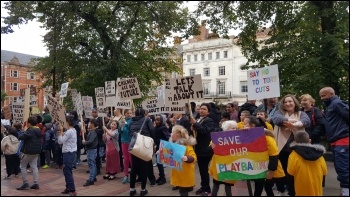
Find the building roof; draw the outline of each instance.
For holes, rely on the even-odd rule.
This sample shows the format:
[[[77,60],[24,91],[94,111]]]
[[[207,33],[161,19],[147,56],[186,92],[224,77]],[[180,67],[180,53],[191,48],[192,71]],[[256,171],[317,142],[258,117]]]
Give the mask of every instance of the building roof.
[[[39,56],[37,56],[26,54],[10,51],[5,50],[1,50],[1,62],[10,62],[15,56],[19,61],[19,63],[23,65],[28,65],[32,58],[39,58]]]

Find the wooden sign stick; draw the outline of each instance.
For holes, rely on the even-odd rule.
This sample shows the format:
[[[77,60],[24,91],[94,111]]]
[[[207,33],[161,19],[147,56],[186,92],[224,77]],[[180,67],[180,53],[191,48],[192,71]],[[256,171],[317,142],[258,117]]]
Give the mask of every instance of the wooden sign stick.
[[[190,100],[188,100],[188,107],[189,111],[190,115],[189,113],[191,120],[193,117],[192,109],[190,104]],[[192,137],[196,138],[197,136],[197,131],[193,129],[192,129],[193,133],[194,136]],[[192,124],[191,127],[192,128]]]
[[[84,122],[81,114],[80,113],[80,118],[82,125],[83,132],[82,133],[82,139],[85,140],[85,130],[86,132],[85,127],[85,122]]]

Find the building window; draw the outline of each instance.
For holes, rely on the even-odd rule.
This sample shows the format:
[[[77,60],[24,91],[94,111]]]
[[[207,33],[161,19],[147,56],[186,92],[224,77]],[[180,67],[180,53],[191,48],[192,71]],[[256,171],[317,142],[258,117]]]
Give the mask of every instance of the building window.
[[[216,52],[216,59],[220,59],[220,52]]]
[[[224,58],[227,58],[228,56],[228,51],[224,51]]]
[[[11,70],[10,73],[10,77],[18,78],[19,76],[19,74],[17,70]]]
[[[210,68],[204,68],[203,70],[203,74],[205,77],[209,77],[210,75]]]
[[[218,82],[218,94],[225,94],[225,82]]]
[[[10,99],[10,103],[15,102],[16,102],[18,101],[18,97],[15,96],[11,97],[13,96],[9,97]]]
[[[35,78],[35,73],[33,72],[27,72],[27,79],[32,80],[36,79]]]
[[[219,66],[219,75],[225,75],[225,66]]]
[[[191,55],[187,55],[187,62],[191,62]]]
[[[194,56],[194,60],[195,62],[198,61],[197,56],[199,55],[195,54]]]
[[[248,92],[248,88],[247,81],[240,81],[241,92],[244,93]]]
[[[203,86],[203,91],[204,95],[209,95],[210,94],[209,91],[209,83],[204,83]]]
[[[190,76],[194,76],[195,74],[195,69],[189,69]]]
[[[201,54],[201,61],[205,61],[205,54]]]
[[[18,91],[18,83],[10,83],[10,90],[13,91]]]
[[[208,60],[212,60],[212,53],[208,53]]]

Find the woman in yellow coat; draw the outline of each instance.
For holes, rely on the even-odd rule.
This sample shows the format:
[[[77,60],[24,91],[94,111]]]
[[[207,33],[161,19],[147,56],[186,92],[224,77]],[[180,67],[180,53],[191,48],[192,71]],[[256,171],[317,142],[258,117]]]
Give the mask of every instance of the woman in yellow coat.
[[[196,154],[195,153],[193,147],[196,143],[196,139],[191,136],[188,135],[188,131],[183,127],[179,125],[175,125],[172,129],[171,138],[170,136],[169,142],[177,143],[186,146],[186,148],[185,155],[181,158],[183,161],[182,167],[182,171],[180,171],[176,169],[171,169],[171,185],[179,187],[179,190],[180,196],[188,196],[189,189],[190,190],[192,190],[195,185],[195,164],[197,160]]]

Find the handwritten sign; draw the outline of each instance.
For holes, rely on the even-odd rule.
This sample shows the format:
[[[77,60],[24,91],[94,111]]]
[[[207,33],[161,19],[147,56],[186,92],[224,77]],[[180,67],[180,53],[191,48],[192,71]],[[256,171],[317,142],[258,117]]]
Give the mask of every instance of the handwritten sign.
[[[38,106],[36,96],[34,95],[30,95],[29,100],[29,106],[31,107]],[[25,98],[24,96],[20,96],[20,98],[19,96],[17,102],[25,102]]]
[[[13,123],[23,123],[24,121],[24,102],[12,102],[12,109],[13,119]]]
[[[85,114],[85,117],[88,118],[92,118],[93,101],[92,97],[88,96],[82,96],[82,101]]]
[[[264,130],[261,126],[260,128],[254,128],[247,130],[239,130],[220,132],[215,132],[211,133],[212,142],[216,145],[212,161],[216,163],[215,164],[219,181],[237,180],[256,179],[265,178],[267,170],[269,158],[266,139]]]
[[[270,66],[253,70],[247,71],[247,76],[248,82],[247,80],[248,88],[248,99],[251,100],[256,100],[275,97],[280,97],[280,86],[279,77],[278,66],[276,65],[272,65],[274,66]]]
[[[77,93],[75,100],[75,105],[74,105],[76,109],[79,116],[82,115],[83,115],[83,109],[84,111],[82,100],[81,93],[79,93],[81,92]]]
[[[174,168],[178,170],[182,170],[182,163],[183,163],[181,159],[184,155],[186,150],[186,147],[182,145],[162,140],[160,142],[159,151],[159,155],[157,158],[157,163],[160,163],[167,166],[171,168]]]
[[[187,103],[189,99],[202,99],[203,97],[203,89],[202,84],[201,75],[193,75],[195,76],[190,76],[178,78],[172,78],[167,80],[169,81],[165,81],[165,99],[166,97],[165,104],[167,106],[184,106],[186,101]]]
[[[167,113],[184,113],[185,111],[185,107],[171,106],[168,107],[164,105],[164,101],[160,98],[161,99],[151,99],[143,101],[142,104],[143,109],[145,109],[148,113],[150,115],[162,114]]]
[[[118,78],[117,83],[117,89],[120,99],[120,100],[125,101],[123,100],[128,100],[140,98],[142,97],[138,82],[137,78],[132,78],[122,79]]]
[[[30,95],[36,95],[36,87],[34,86],[30,86]],[[23,97],[25,96],[25,92],[26,88],[24,89],[20,89],[20,96]]]
[[[61,105],[57,99],[52,97],[52,96],[48,94],[44,95],[46,96],[48,104],[47,106],[49,110],[54,121],[58,123],[63,126],[67,125],[66,124],[65,108]]]
[[[105,95],[108,96],[114,96],[116,93],[115,85],[115,81],[106,81],[105,84]]]
[[[5,119],[9,120],[13,118],[12,117],[10,106],[5,106],[3,109],[5,117]]]
[[[69,82],[67,82],[62,84],[61,83],[60,97],[61,98],[63,98],[67,96],[68,88],[68,86]]]

